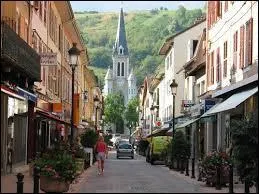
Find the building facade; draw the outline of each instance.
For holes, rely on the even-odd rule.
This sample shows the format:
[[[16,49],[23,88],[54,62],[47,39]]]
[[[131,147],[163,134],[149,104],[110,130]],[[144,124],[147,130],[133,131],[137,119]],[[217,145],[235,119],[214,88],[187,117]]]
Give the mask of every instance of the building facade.
[[[165,103],[164,106],[164,110],[160,110],[163,112],[161,116],[165,119],[164,124],[171,122],[173,114],[173,97],[171,93],[170,85],[174,78],[177,84],[178,84],[177,91],[175,98],[175,123],[178,124],[184,123],[190,117],[185,114],[185,110],[183,107],[183,103],[186,101],[191,101],[193,97],[193,87],[194,77],[190,76],[187,80],[185,79],[184,66],[186,62],[192,57],[201,33],[205,26],[205,19],[202,18],[191,26],[184,30],[166,39],[159,51],[160,55],[164,56],[165,60],[165,64],[164,91],[166,93],[163,94]],[[185,93],[186,87],[190,88],[189,89],[189,93]]]
[[[254,1],[208,1],[207,24],[207,44],[208,48],[207,53],[206,75],[207,83],[207,90],[213,98],[218,98],[220,102],[209,110],[208,114],[212,117],[216,118],[216,131],[214,135],[217,137],[216,148],[218,150],[227,150],[231,145],[229,124],[232,119],[241,119],[250,112],[258,113],[258,87],[257,83],[258,79],[258,9],[258,2]]]

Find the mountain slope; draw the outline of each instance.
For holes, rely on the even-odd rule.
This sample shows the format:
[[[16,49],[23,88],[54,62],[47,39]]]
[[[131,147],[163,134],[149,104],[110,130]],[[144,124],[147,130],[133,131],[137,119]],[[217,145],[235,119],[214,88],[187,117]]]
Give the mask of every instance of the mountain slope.
[[[157,70],[158,66],[162,65],[163,61],[162,57],[158,55],[159,50],[166,38],[184,29],[193,24],[194,21],[203,14],[201,9],[187,10],[181,5],[176,11],[168,10],[165,8],[148,11],[140,11],[124,13],[126,33],[130,57],[130,63],[133,68],[137,78],[137,85],[141,84],[145,76],[152,74]],[[91,65],[98,77],[102,86],[104,81],[104,76],[109,65],[112,66],[112,48],[115,40],[118,20],[119,13],[100,13],[93,11],[89,12],[75,12],[75,16],[86,45],[88,49]]]

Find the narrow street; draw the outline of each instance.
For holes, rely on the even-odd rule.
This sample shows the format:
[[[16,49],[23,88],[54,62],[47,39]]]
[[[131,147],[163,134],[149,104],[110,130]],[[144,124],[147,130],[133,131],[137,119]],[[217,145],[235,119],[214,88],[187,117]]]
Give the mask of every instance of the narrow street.
[[[178,176],[173,174],[163,165],[151,165],[145,161],[145,157],[140,156],[136,154],[134,160],[126,158],[116,159],[116,151],[109,151],[109,157],[105,163],[105,168],[104,175],[97,175],[97,163],[88,170],[86,179],[82,183],[78,192],[81,193],[135,193],[143,192],[141,193],[152,193],[150,192],[159,193],[175,192],[180,193],[197,193],[202,192],[200,186],[201,185],[194,184],[178,177]]]

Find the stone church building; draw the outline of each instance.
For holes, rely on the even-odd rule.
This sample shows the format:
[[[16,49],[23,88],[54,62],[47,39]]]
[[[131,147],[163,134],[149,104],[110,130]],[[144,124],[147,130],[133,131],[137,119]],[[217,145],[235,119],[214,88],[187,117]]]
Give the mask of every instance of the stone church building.
[[[127,44],[126,34],[125,27],[123,11],[122,7],[121,9],[119,17],[116,39],[113,47],[112,58],[113,62],[111,70],[110,66],[105,77],[105,83],[103,91],[103,95],[106,96],[111,93],[120,93],[123,97],[124,101],[124,105],[126,106],[130,99],[131,99],[137,95],[136,80],[136,78],[133,73],[129,60],[129,52]]]

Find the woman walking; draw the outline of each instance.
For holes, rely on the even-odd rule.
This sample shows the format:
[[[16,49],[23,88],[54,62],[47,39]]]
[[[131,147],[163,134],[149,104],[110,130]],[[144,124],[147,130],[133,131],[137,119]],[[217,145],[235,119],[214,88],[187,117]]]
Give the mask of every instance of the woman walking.
[[[105,157],[107,160],[108,152],[107,145],[104,141],[104,137],[103,136],[99,136],[98,140],[95,146],[95,149],[97,153],[96,158],[98,162],[98,175],[103,174],[104,170],[104,163]]]

